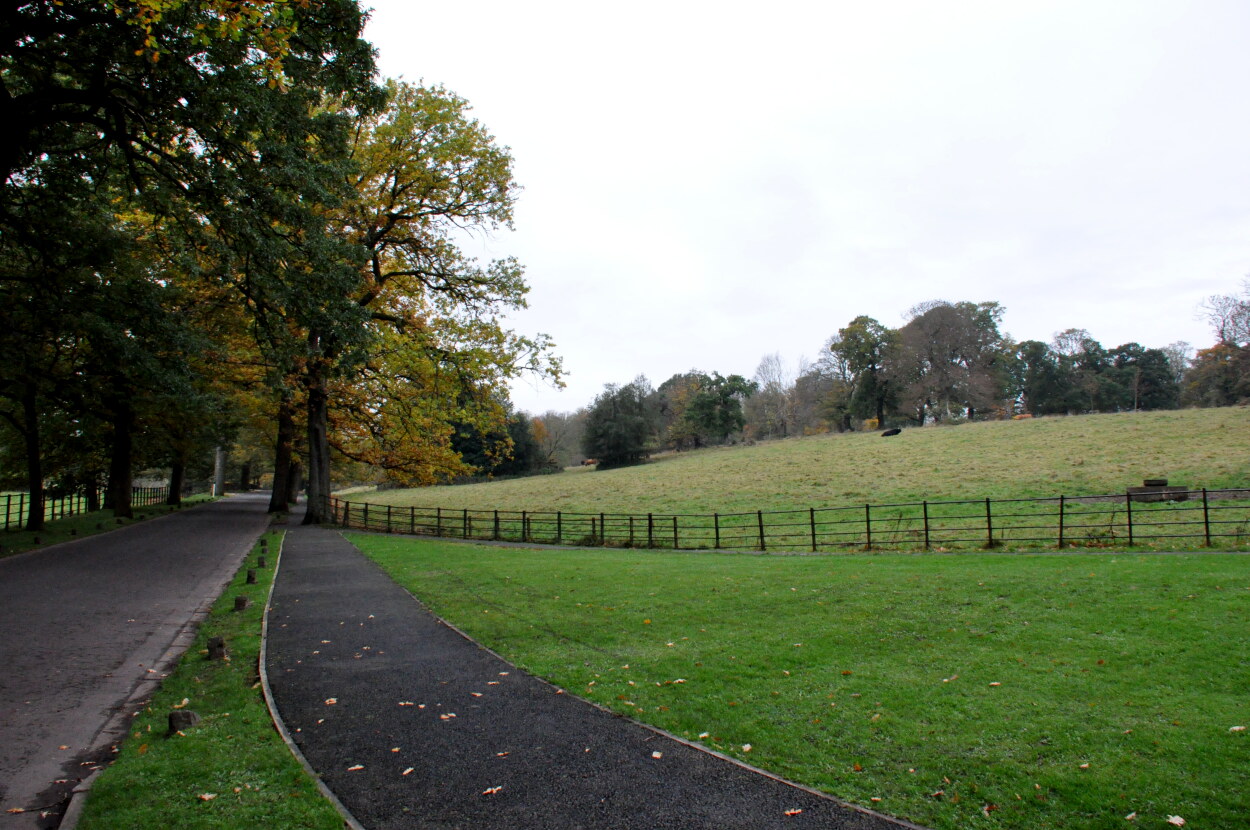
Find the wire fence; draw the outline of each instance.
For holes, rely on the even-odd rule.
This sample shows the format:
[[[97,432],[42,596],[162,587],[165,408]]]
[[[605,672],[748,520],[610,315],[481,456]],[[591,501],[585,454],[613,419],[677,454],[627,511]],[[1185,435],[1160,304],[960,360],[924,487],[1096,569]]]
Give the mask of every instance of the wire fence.
[[[332,520],[343,527],[373,531],[465,539],[560,545],[701,550],[746,550],[792,552],[855,550],[941,550],[1011,546],[1036,547],[1102,547],[1144,545],[1179,540],[1239,546],[1250,540],[1250,489],[1209,491],[1169,488],[1168,492],[1044,498],[943,501],[719,514],[634,514],[420,508],[330,499]]]
[[[55,498],[44,497],[44,514],[45,522],[90,512],[89,505],[93,502],[86,494],[79,493]],[[24,529],[30,496],[27,492],[0,495],[3,505],[3,531]],[[132,507],[144,507],[163,503],[168,499],[169,491],[168,485],[161,487],[132,487]],[[95,504],[102,504],[102,492],[96,495]]]

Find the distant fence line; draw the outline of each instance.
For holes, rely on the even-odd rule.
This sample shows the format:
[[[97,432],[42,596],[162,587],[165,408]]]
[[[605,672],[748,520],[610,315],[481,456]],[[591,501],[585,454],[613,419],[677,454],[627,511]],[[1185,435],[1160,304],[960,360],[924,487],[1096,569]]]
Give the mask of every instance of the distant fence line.
[[[87,495],[79,493],[55,498],[45,498],[44,509],[44,518],[48,521],[89,512],[88,507],[90,502]],[[3,495],[4,531],[24,529],[27,508],[29,504],[29,493],[22,493]],[[169,493],[168,485],[161,487],[132,487],[132,507],[143,507],[162,503],[167,500]],[[102,492],[97,495],[97,503],[103,503]]]
[[[456,538],[560,545],[709,550],[805,551],[994,548],[1006,544],[1106,547],[1198,538],[1206,547],[1230,539],[1236,545],[1250,541],[1250,504],[1235,502],[1250,498],[1250,489],[1209,491],[1171,488],[1166,502],[1151,494],[1131,493],[1097,496],[941,501],[720,514],[634,514],[488,510],[405,507],[330,499],[333,522],[344,527],[375,531]]]

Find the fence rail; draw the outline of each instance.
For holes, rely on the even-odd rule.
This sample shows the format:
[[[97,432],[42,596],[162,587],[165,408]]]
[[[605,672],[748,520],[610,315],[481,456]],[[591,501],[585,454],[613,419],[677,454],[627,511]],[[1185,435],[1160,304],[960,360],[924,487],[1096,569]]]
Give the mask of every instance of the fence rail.
[[[456,538],[560,545],[761,551],[920,550],[998,547],[1004,545],[1102,547],[1155,543],[1170,540],[1200,540],[1203,545],[1250,543],[1250,503],[1250,489],[1209,491],[1172,489],[1164,502],[1155,493],[1020,499],[943,501],[718,514],[624,514],[422,508],[352,502],[332,497],[329,504],[336,525],[381,532]]]
[[[54,498],[45,498],[44,509],[44,519],[48,521],[89,512],[88,508],[89,502],[88,496],[83,493]],[[29,501],[29,493],[22,492],[0,496],[3,503],[3,531],[24,529]],[[132,507],[144,507],[163,503],[168,499],[169,492],[168,485],[163,487],[136,487],[132,489]],[[96,504],[101,503],[103,494],[98,494]]]

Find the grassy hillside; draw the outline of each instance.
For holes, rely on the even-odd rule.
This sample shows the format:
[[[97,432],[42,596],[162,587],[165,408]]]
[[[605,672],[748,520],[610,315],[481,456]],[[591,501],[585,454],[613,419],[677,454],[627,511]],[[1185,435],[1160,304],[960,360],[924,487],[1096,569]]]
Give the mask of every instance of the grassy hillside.
[[[901,436],[885,439],[874,433],[830,435],[670,455],[639,467],[607,471],[577,470],[555,475],[473,485],[435,487],[352,495],[352,501],[458,509],[559,510],[574,512],[620,512],[695,513],[784,510],[866,503],[880,504],[950,499],[1044,497],[1119,493],[1149,477],[1165,477],[1175,484],[1209,488],[1250,487],[1250,408],[1231,408],[1058,417],[905,430]]]

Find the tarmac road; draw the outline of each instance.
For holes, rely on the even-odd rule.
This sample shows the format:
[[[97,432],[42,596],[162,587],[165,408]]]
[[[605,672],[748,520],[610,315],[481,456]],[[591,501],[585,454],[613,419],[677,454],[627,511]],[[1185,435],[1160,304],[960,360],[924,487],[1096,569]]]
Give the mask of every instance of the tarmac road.
[[[266,495],[250,493],[93,536],[0,560],[0,830],[57,827],[73,787],[110,756],[112,747],[123,734],[136,701],[146,698],[161,675],[188,644],[195,625],[220,593],[269,521]],[[15,807],[27,812],[10,814]]]

